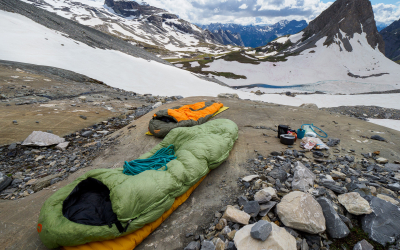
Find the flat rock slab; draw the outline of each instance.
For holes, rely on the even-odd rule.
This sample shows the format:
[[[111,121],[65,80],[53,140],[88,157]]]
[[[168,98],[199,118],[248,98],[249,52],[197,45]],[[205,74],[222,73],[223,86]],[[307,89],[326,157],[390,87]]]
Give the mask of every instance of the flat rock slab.
[[[350,232],[350,231],[346,225],[341,219],[337,212],[335,210],[333,206],[332,201],[327,198],[323,197],[317,199],[317,202],[321,205],[326,222],[326,230],[331,237],[334,238],[343,238],[347,236]]]
[[[366,199],[368,200],[369,204],[373,211],[372,213],[363,216],[361,220],[362,228],[369,236],[373,240],[383,245],[395,242],[400,236],[400,209],[396,206],[391,203],[376,197],[371,196],[367,196]]]
[[[27,146],[49,146],[62,143],[66,140],[65,139],[53,134],[45,132],[39,131],[34,131],[23,141],[22,145]]]

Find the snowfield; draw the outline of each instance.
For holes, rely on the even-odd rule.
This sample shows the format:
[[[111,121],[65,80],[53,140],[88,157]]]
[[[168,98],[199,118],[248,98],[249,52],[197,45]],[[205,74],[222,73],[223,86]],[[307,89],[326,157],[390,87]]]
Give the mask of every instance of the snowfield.
[[[143,94],[150,93],[154,95],[170,96],[181,95],[185,97],[192,96],[216,96],[221,93],[237,93],[241,99],[248,99],[293,106],[299,106],[304,103],[315,103],[319,107],[327,107],[365,105],[374,105],[382,107],[400,109],[400,94],[362,95],[325,95],[321,94],[289,96],[277,94],[256,95],[252,93],[236,90],[203,80],[189,72],[176,67],[134,57],[118,51],[93,48],[64,36],[60,33],[40,25],[21,15],[0,10],[0,29],[2,33],[2,39],[0,39],[0,60],[6,60],[56,67],[73,71],[104,82],[111,87],[115,87]],[[266,74],[264,78],[268,79],[274,76]]]
[[[219,76],[218,79],[231,86],[240,86],[254,84],[265,84],[283,86],[298,85],[303,84],[312,85],[337,82],[331,86],[323,86],[328,91],[346,93],[359,93],[358,88],[361,87],[361,92],[389,90],[398,89],[400,86],[400,66],[387,58],[377,49],[372,48],[367,42],[365,33],[361,34],[356,33],[350,41],[353,48],[353,52],[348,52],[334,44],[328,47],[323,45],[326,38],[321,39],[316,43],[317,47],[303,51],[300,55],[287,57],[288,60],[284,62],[262,62],[258,65],[248,64],[220,59],[208,64],[211,67],[204,69],[206,71],[229,72],[239,75],[244,75],[248,79],[230,79]],[[289,39],[298,40],[300,35],[296,34],[289,37],[282,37],[277,40],[284,42]],[[384,75],[366,78],[365,79],[350,77],[348,73],[360,76],[369,76],[375,74],[384,74]],[[351,90],[347,87],[347,83],[350,83]],[[336,84],[340,84],[339,88]]]

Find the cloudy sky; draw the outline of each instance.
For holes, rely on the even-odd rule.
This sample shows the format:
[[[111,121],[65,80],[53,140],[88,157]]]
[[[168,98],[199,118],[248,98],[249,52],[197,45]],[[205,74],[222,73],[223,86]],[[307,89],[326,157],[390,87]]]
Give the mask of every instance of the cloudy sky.
[[[291,20],[304,20],[311,21],[324,10],[332,4],[333,0],[145,0],[148,4],[165,9],[172,13],[179,15],[181,18],[197,24],[222,23],[236,23],[245,25],[250,24],[272,24],[284,19]],[[375,14],[375,19],[378,25],[384,23],[389,24],[400,18],[400,0],[371,0]],[[143,0],[135,0],[140,3]]]

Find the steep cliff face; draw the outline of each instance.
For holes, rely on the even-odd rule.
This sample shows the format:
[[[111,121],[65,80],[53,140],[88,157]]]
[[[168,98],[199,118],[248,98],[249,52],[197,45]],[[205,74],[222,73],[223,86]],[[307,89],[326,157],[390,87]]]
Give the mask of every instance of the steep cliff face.
[[[136,2],[127,0],[122,0],[118,1],[114,0],[105,0],[105,4],[116,13],[126,18],[132,18],[132,17],[145,19],[154,26],[161,32],[168,32],[163,25],[167,25],[182,32],[193,35],[197,39],[225,45],[232,45],[245,46],[238,35],[229,33],[228,35],[225,31],[214,33],[204,30],[180,18],[177,15],[169,13],[165,10],[149,5],[142,5]]]
[[[316,42],[325,37],[324,45],[328,45],[335,43],[339,45],[341,49],[348,51],[352,51],[352,47],[348,40],[353,38],[355,33],[365,33],[369,45],[373,48],[378,48],[383,54],[385,51],[385,46],[382,38],[377,29],[371,4],[369,0],[336,0],[329,8],[322,12],[319,16],[309,23],[309,25],[303,31],[302,39],[297,44],[298,49],[295,51],[300,51],[313,46]]]
[[[230,45],[245,46],[243,42],[239,33],[232,33],[231,31],[227,30],[226,31],[221,29],[220,29],[211,33],[214,39],[220,43],[226,45]]]
[[[384,29],[380,32],[385,43],[385,53],[386,57],[395,61],[400,61],[400,19],[399,19]]]

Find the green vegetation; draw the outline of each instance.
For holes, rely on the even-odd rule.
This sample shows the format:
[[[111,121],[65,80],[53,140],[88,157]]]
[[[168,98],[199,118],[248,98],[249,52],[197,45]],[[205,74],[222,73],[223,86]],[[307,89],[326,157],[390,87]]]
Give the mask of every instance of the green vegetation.
[[[399,64],[400,64],[400,60],[396,61],[395,62]]]
[[[340,239],[334,240],[334,243],[330,245],[330,249],[333,250],[340,250],[345,249],[341,247],[344,246],[346,250],[347,249],[353,249],[354,245],[358,242],[364,239],[368,241],[373,246],[375,250],[385,250],[389,248],[389,246],[385,247],[376,242],[369,239],[368,234],[364,232],[361,228],[357,227],[353,227],[355,228],[352,228],[350,234],[346,237],[342,239]]]
[[[256,65],[260,64],[257,58],[251,55],[244,56],[241,52],[237,51],[233,52],[231,52],[222,57],[225,61],[236,61],[242,63],[256,64]]]
[[[182,62],[178,62],[184,65],[182,66],[187,70],[191,72],[206,75],[211,74],[216,76],[220,76],[231,79],[247,79],[246,76],[241,75],[237,75],[233,73],[229,72],[223,72],[205,71],[201,70],[204,68],[210,67],[206,64],[213,61],[214,60],[199,60],[197,61],[200,65],[201,66],[192,67],[189,61]]]

